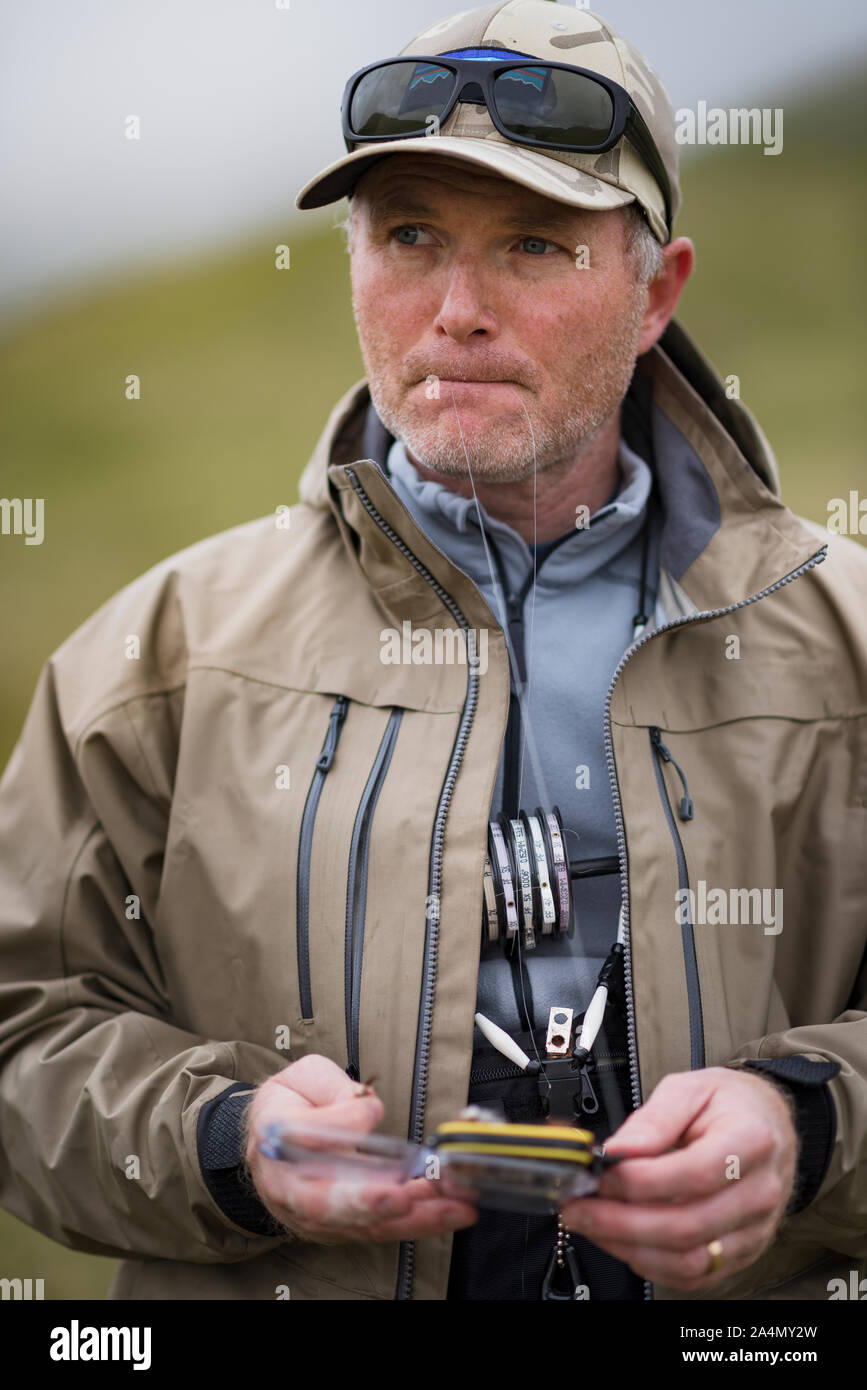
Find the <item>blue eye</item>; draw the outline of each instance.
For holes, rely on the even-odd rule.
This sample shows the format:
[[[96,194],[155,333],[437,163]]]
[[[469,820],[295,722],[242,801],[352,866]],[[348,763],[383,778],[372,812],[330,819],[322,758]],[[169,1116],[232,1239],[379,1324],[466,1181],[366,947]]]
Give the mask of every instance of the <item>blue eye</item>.
[[[393,229],[391,235],[402,244],[407,246],[414,247],[427,244],[421,242],[419,238],[430,234],[425,232],[423,228],[415,224],[404,224]]]
[[[544,248],[552,244],[545,239],[534,237],[523,237],[521,243],[525,250],[528,246],[531,248],[537,248],[529,250],[529,254],[534,255],[538,254],[541,247],[541,254],[544,254]]]

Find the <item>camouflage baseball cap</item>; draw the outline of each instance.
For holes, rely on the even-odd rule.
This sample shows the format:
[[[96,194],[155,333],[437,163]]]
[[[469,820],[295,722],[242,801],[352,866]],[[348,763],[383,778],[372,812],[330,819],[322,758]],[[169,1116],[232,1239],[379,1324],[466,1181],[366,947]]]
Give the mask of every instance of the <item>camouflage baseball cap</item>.
[[[645,211],[651,229],[663,245],[669,240],[663,193],[649,169],[625,135],[603,154],[532,149],[508,140],[494,126],[486,106],[459,102],[433,140],[426,135],[353,145],[348,153],[324,169],[305,185],[296,198],[296,207],[305,210],[327,205],[350,193],[360,177],[377,161],[393,153],[438,154],[463,159],[560,202],[594,210],[607,210],[637,201]],[[502,0],[437,21],[393,56],[435,56],[463,49],[494,48],[583,67],[619,83],[628,92],[650,131],[670,181],[672,224],[679,208],[678,155],[673,111],[665,89],[647,60],[594,13],[549,0]]]

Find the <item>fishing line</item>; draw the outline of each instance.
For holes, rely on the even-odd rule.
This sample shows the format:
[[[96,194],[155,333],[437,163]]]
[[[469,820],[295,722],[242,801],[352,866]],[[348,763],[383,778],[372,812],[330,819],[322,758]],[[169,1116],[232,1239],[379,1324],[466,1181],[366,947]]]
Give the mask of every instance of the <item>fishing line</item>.
[[[565,835],[574,835],[576,839],[580,842],[580,836],[577,830],[571,827],[565,827]]]
[[[523,682],[511,633],[504,585],[509,583],[508,570],[498,554],[495,568],[483,516],[455,395],[449,388],[465,458],[491,583],[499,609],[521,728],[515,820],[502,815],[489,823],[488,857],[485,864],[482,921],[483,940],[489,944],[500,938],[520,970],[522,1002],[527,1010],[522,953],[536,949],[537,933],[543,937],[554,931],[571,936],[576,925],[579,949],[583,945],[572,898],[571,879],[610,874],[620,869],[614,857],[569,862],[568,855],[558,853],[564,834],[580,835],[571,827],[564,828],[558,808],[551,805],[530,712],[535,663],[535,613],[538,567],[537,545],[538,523],[537,506],[538,460],[533,424],[522,398],[512,389],[525,415],[533,451],[533,560],[529,647],[525,668],[527,677]],[[652,511],[655,488],[652,476],[642,536],[638,609],[633,619],[632,643],[638,640],[650,619],[647,610]],[[525,758],[528,753],[537,787],[550,809],[543,811],[539,806],[531,817],[521,807]],[[524,930],[516,929],[515,912]]]
[[[529,717],[529,691],[531,687],[536,579],[536,565],[534,560],[531,624],[531,648],[527,664],[527,680],[525,684],[520,681],[517,658],[509,630],[505,596],[494,567],[470,461],[453,389],[449,387],[466,461],[490,577],[501,611],[501,621],[521,715],[523,741],[529,756],[537,787],[545,801],[550,805],[550,798],[540,759],[532,722]],[[536,461],[535,441],[531,428],[534,456],[534,535],[536,526],[535,511]],[[522,748],[521,764],[520,777],[523,765],[523,752]],[[519,779],[519,807],[521,784]]]
[[[550,808],[551,802],[529,711],[529,699],[534,661],[535,605],[537,578],[537,556],[533,557],[530,648],[528,656],[526,684],[521,682],[516,654],[509,629],[505,596],[494,566],[463,428],[453,389],[449,389],[466,463],[491,582],[500,608],[501,624],[504,635],[522,722],[522,745],[519,776],[518,805],[520,809],[524,754],[528,750],[538,792]],[[520,987],[521,1005],[537,1061],[541,1060],[535,1037],[534,1021],[528,1006],[525,977],[524,951],[535,946],[532,893],[533,856],[529,862],[531,900],[529,930],[519,877],[521,869],[521,841],[527,841],[521,825],[501,815],[498,820],[506,846],[506,854],[511,857],[513,902],[521,901],[524,930],[516,929],[511,913],[500,919],[496,936],[512,942]],[[493,897],[509,902],[507,889],[507,875],[502,872],[502,847],[493,821],[489,827],[489,856],[493,880]],[[563,934],[575,935],[578,955],[586,956],[579,923],[573,928],[574,908],[565,842],[563,852],[567,881],[568,911]],[[533,513],[534,545],[537,532],[537,452],[532,424],[525,406],[518,396],[527,421],[533,448]],[[541,873],[537,862],[535,876],[549,884],[554,878],[558,884],[558,900],[562,881],[552,865]],[[483,908],[484,939],[490,941],[495,934],[485,901]],[[537,807],[537,817],[546,814]],[[561,819],[558,825],[562,835],[563,828]]]
[[[571,870],[565,843],[566,832],[557,807],[529,814],[522,809],[524,757],[528,749],[538,790],[548,808],[551,804],[528,712],[535,652],[535,606],[538,568],[537,537],[537,455],[534,431],[526,407],[516,391],[527,421],[533,448],[533,562],[529,653],[526,664],[526,682],[522,682],[509,626],[506,598],[495,571],[455,395],[449,387],[466,463],[493,591],[499,604],[501,620],[522,727],[515,819],[502,814],[490,821],[483,898],[483,942],[496,938],[511,943],[518,972],[523,1013],[536,1058],[534,1065],[505,1031],[477,1012],[475,1019],[477,1026],[502,1054],[515,1060],[526,1071],[535,1070],[543,1106],[548,1115],[565,1106],[572,1120],[579,1108],[593,1112],[599,1108],[586,1068],[606,1011],[610,984],[624,950],[624,926],[622,905],[618,922],[617,941],[609,952],[573,1043],[573,1009],[550,1007],[545,1064],[536,1041],[534,1019],[527,1005],[522,951],[534,948],[537,925],[543,936],[576,934],[579,954],[586,958],[571,893]],[[557,1236],[543,1287],[545,1297],[556,1274],[565,1270],[565,1252],[575,1290],[584,1280],[559,1214]],[[645,613],[649,528],[649,507],[644,539],[639,610],[633,625],[633,643],[648,621]],[[609,872],[585,864],[582,872]],[[504,565],[504,580],[510,581]]]
[[[505,596],[498,580],[493,563],[460,416],[452,387],[450,393],[458,427],[460,439],[464,453],[491,582],[500,607],[502,627],[522,718],[522,728],[529,733],[525,695],[520,679],[516,655],[509,630]],[[541,1067],[541,1059],[535,1037],[535,1030],[527,1005],[524,981],[524,971],[521,953],[521,934],[519,930],[515,936],[523,1009],[533,1047],[537,1060]],[[548,793],[535,748],[535,741],[530,733],[531,754],[538,785],[547,801]],[[535,530],[535,491],[536,459],[534,439],[534,534]],[[533,578],[534,598],[536,578],[534,560],[534,574]],[[530,665],[528,661],[528,687]]]
[[[535,619],[535,608],[538,558],[536,549],[537,541],[537,455],[535,437],[530,417],[523,400],[515,388],[511,387],[524,412],[531,438],[533,453],[533,577],[532,587],[529,654],[527,664],[527,702],[529,706],[533,666]],[[524,720],[522,710],[522,742],[519,766],[518,791],[518,806],[520,809],[522,793],[524,760],[527,740],[527,726]],[[544,800],[548,800],[547,791],[543,788]]]
[[[522,1008],[537,1058],[541,1063],[525,989],[524,952],[535,949],[537,930],[542,937],[574,935],[579,955],[586,956],[571,887],[571,878],[618,872],[619,864],[611,859],[585,860],[570,866],[564,838],[570,833],[581,843],[577,830],[564,826],[557,807],[528,814],[521,806],[524,752],[529,752],[538,791],[550,807],[550,799],[529,710],[535,648],[535,606],[537,579],[537,451],[532,423],[523,401],[514,391],[525,413],[533,449],[533,526],[534,546],[530,636],[526,682],[520,682],[517,657],[509,629],[505,595],[494,565],[456,398],[449,388],[466,463],[491,582],[497,600],[522,723],[522,739],[517,816],[513,819],[502,813],[489,823],[488,857],[485,864],[482,929],[484,942],[502,941],[512,952],[519,976]],[[607,993],[607,962],[590,1004],[582,1031],[582,1044],[589,1052],[601,1024]],[[642,540],[641,581],[638,611],[633,621],[633,642],[637,640],[647,623],[648,563],[650,539],[650,499]],[[623,923],[621,910],[617,933],[618,947],[623,950]]]

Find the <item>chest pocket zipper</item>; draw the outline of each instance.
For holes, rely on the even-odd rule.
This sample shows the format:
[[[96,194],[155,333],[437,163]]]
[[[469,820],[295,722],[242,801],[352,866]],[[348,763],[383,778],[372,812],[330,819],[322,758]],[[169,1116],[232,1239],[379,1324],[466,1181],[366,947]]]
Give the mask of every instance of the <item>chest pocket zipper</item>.
[[[314,824],[325,778],[332,765],[349,705],[349,699],[341,694],[336,700],[330,715],[328,730],[314,772],[303,810],[299,840],[296,899],[296,927],[297,957],[301,1013],[304,1021],[312,1021],[313,1015],[310,970],[309,939],[310,864]]]
[[[686,894],[680,900],[688,905],[690,901],[688,869],[682,841],[675,819],[662,768],[663,763],[670,763],[676,770],[684,790],[678,810],[679,817],[683,822],[694,819],[694,808],[683,772],[662,740],[659,727],[650,727],[649,733],[654,759],[654,768],[659,792],[676,853],[679,889]],[[690,1053],[692,1070],[705,1067],[705,1051],[702,1004],[698,974],[693,922],[691,913],[687,907],[681,927],[690,1027]]]
[[[365,920],[369,850],[374,812],[392,757],[404,709],[396,709],[391,713],[356,813],[350,848],[346,908],[345,959],[345,1005],[347,1052],[347,1073],[353,1080],[360,1080],[359,1057],[359,1026],[364,928]]]

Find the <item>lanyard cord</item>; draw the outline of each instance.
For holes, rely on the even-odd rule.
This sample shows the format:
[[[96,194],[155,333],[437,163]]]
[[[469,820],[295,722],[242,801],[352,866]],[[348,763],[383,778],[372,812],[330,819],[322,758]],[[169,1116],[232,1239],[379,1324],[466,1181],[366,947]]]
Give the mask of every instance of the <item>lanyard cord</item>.
[[[639,638],[646,627],[650,617],[647,608],[647,598],[649,574],[649,564],[651,533],[653,528],[653,514],[656,498],[656,477],[655,470],[651,469],[651,485],[646,504],[646,513],[643,526],[641,572],[638,610],[633,621],[633,643]]]

